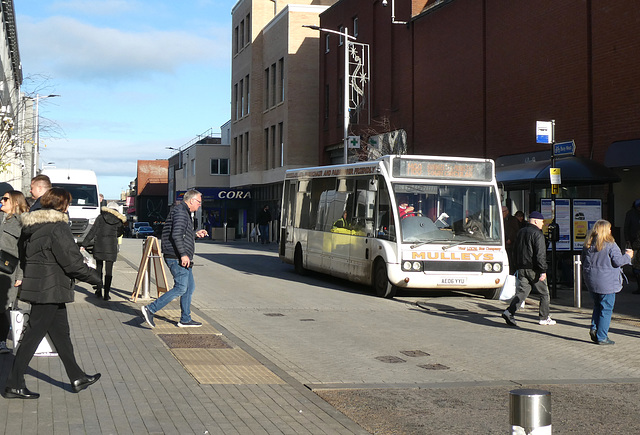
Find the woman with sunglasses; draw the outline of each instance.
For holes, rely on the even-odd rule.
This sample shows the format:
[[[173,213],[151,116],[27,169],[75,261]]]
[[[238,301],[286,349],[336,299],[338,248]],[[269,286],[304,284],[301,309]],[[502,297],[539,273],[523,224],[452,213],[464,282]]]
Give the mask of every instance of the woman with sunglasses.
[[[0,216],[0,250],[14,257],[19,257],[18,241],[20,237],[22,225],[20,215],[28,210],[28,205],[24,196],[20,191],[10,190],[2,195],[1,199]],[[16,267],[12,273],[7,273],[0,271],[0,300],[4,301],[4,306],[0,306],[4,310],[0,315],[0,354],[5,354],[11,352],[7,347],[6,342],[10,328],[10,308],[17,296],[18,286],[20,286],[22,278],[22,271],[20,267]]]
[[[102,281],[97,272],[86,265],[79,248],[75,242],[69,226],[69,219],[66,212],[71,201],[71,194],[62,188],[54,187],[46,192],[41,199],[42,209],[23,214],[22,238],[24,242],[23,267],[23,278],[19,299],[31,303],[30,318],[16,353],[12,368],[6,382],[5,398],[37,399],[40,395],[27,389],[24,376],[30,362],[39,344],[47,333],[56,349],[71,383],[71,390],[77,393],[99,380],[100,374],[88,375],[77,364],[71,339],[66,304],[74,301],[75,279],[97,285]]]

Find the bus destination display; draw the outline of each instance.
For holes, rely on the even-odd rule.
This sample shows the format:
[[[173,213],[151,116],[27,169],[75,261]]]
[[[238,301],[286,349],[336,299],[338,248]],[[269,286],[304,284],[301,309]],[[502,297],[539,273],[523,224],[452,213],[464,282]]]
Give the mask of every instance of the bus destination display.
[[[451,179],[459,179],[479,181],[491,181],[492,177],[492,166],[490,162],[441,161],[402,159],[395,159],[393,162],[393,177],[418,178]]]

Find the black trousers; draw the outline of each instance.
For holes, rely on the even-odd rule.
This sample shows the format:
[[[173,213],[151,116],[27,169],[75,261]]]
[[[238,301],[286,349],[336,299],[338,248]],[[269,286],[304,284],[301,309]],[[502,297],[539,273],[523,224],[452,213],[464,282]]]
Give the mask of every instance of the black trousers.
[[[114,262],[110,261],[96,260],[96,268],[102,279],[103,262],[105,265],[105,274],[107,277],[113,275],[113,268]]]
[[[24,376],[30,362],[43,338],[48,333],[66,370],[68,376],[71,382],[86,375],[76,361],[70,335],[70,330],[66,306],[63,302],[62,304],[32,304],[28,322],[15,357],[12,368],[6,383],[6,387],[15,388],[26,388]]]

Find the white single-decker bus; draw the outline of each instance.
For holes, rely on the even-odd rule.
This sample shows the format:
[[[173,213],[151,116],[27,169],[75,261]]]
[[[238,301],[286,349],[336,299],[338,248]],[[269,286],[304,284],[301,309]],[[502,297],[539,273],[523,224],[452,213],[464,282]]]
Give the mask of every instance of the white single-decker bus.
[[[297,272],[316,271],[372,286],[380,297],[393,297],[398,289],[457,290],[482,294],[488,298],[497,298],[506,280],[509,268],[504,242],[502,213],[493,160],[483,159],[406,155],[402,156],[386,156],[374,161],[342,165],[295,169],[286,172],[283,193],[279,255],[283,261],[293,264]]]

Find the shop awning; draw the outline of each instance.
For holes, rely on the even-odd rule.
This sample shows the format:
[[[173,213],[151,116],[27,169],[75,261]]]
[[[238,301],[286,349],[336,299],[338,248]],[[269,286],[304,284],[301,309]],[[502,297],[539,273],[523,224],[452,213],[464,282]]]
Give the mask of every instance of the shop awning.
[[[556,158],[555,167],[560,168],[562,185],[566,186],[587,185],[598,185],[619,182],[621,178],[607,167],[592,160],[571,156],[573,157]],[[550,174],[551,160],[540,160],[527,163],[500,166],[496,166],[496,173],[497,181],[503,185],[506,190],[512,190],[527,189],[531,186],[550,186]]]
[[[640,139],[633,140],[617,141],[612,143],[607,150],[605,155],[604,164],[610,168],[628,168],[632,166],[640,166]]]

